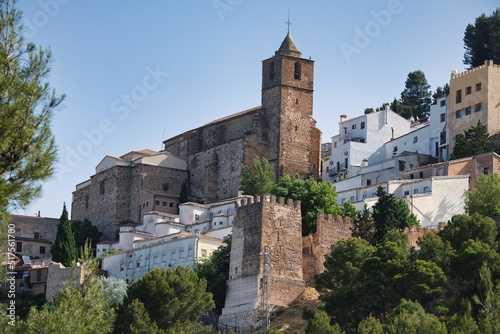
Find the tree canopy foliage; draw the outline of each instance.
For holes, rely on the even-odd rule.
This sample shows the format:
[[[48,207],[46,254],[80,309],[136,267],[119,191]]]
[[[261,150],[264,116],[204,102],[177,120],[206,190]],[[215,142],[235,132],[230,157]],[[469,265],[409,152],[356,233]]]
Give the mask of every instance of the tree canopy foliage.
[[[8,318],[0,310],[0,327],[3,333],[15,333],[19,334],[32,333],[111,333],[114,327],[115,315],[115,309],[111,303],[103,284],[103,279],[98,278],[95,274],[97,263],[93,257],[88,242],[82,253],[82,264],[78,267],[74,267],[73,279],[82,274],[84,279],[81,284],[75,280],[66,281],[56,297],[44,304],[42,308],[32,307],[26,319],[17,319],[15,326],[8,325],[3,322]]]
[[[470,66],[469,68],[480,66],[487,60],[493,60],[495,64],[500,64],[500,8],[497,8],[490,16],[486,16],[484,13],[475,19],[474,24],[468,24],[465,30],[463,41],[465,50],[463,63]]]
[[[372,217],[375,225],[374,240],[376,242],[382,241],[386,233],[391,230],[394,229],[401,231],[412,226],[418,226],[419,224],[415,215],[411,213],[409,207],[403,199],[397,198],[392,194],[387,193],[383,187],[379,186],[376,193],[378,200],[376,204],[372,208]]]
[[[137,309],[142,307],[134,299],[143,304],[145,310],[151,321],[155,323],[158,329],[173,333],[186,332],[193,332],[192,329],[202,315],[213,309],[215,305],[211,293],[206,292],[207,284],[206,279],[201,279],[189,268],[178,266],[176,270],[170,269],[157,268],[147,273],[141,278],[133,282],[129,287],[127,296],[119,310],[116,332],[121,333],[129,333],[134,320],[126,316],[131,313],[131,308]]]
[[[468,157],[489,152],[498,152],[500,148],[500,142],[496,136],[489,134],[485,125],[479,121],[476,125],[467,130],[464,130],[464,135],[458,135],[456,141],[451,157],[453,159]]]
[[[482,174],[476,183],[476,187],[470,190],[465,193],[465,211],[469,214],[479,214],[493,218],[500,215],[500,177],[496,174],[488,175]]]
[[[318,181],[311,177],[305,180],[298,176],[292,177],[286,175],[280,178],[278,182],[274,182],[274,169],[265,158],[256,157],[253,162],[253,168],[242,167],[242,184],[241,188],[244,194],[249,195],[258,195],[267,194],[301,201],[302,227],[302,234],[307,235],[316,231],[316,221],[318,213],[342,215],[344,211],[347,215],[353,215],[352,206],[343,211],[342,207],[337,203],[335,190],[330,183]]]
[[[429,114],[431,102],[431,90],[424,73],[419,70],[409,73],[405,83],[405,88],[402,92],[400,101],[402,106],[402,110],[411,111],[411,116],[416,120],[426,117]]]
[[[52,257],[53,262],[61,262],[64,266],[69,267],[77,260],[78,252],[76,247],[74,233],[73,233],[71,224],[68,218],[68,214],[65,203],[63,209],[57,229],[56,239],[51,249]]]
[[[94,249],[96,248],[96,244],[98,243],[102,234],[97,228],[97,227],[92,225],[92,224],[87,218],[82,221],[74,221],[72,224],[72,229],[74,234],[75,244],[78,251],[83,247],[88,239],[91,243],[91,248]]]
[[[269,163],[267,159],[255,157],[253,161],[252,167],[242,166],[241,173],[242,174],[241,189],[244,194],[253,196],[257,195],[272,194],[276,179],[274,167]]]
[[[324,303],[324,309],[330,317],[330,323],[337,324],[348,333],[494,333],[500,318],[500,255],[498,248],[499,228],[493,219],[475,213],[454,216],[442,231],[425,233],[418,241],[419,250],[409,246],[407,236],[395,227],[390,228],[379,242],[372,244],[361,236],[351,238],[334,243],[325,258],[325,271],[316,277],[316,286]]]
[[[31,200],[40,194],[41,187],[40,182],[48,179],[55,172],[53,167],[56,157],[56,147],[50,127],[51,121],[54,111],[63,100],[64,95],[58,95],[51,88],[47,80],[49,76],[52,59],[52,54],[49,48],[36,47],[33,43],[26,43],[23,36],[22,13],[15,8],[15,0],[0,0],[0,120],[0,132],[2,140],[0,142],[0,211],[5,213],[9,206],[15,207],[28,205]]]
[[[218,314],[221,314],[222,308],[224,307],[227,287],[226,282],[229,278],[229,266],[232,236],[229,235],[224,238],[223,245],[219,246],[217,250],[213,251],[211,255],[208,259],[203,259],[195,266],[195,271],[199,277],[205,279],[207,282],[207,291],[213,294],[213,298],[215,303],[215,308]]]

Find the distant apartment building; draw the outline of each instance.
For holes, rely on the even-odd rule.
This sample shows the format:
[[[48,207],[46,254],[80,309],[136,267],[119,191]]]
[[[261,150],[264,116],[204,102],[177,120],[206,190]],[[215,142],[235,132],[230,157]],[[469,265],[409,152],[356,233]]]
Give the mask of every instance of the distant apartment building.
[[[57,226],[59,223],[59,219],[36,216],[15,215],[11,215],[11,219],[10,223],[14,224],[15,228],[15,241],[16,245],[15,250],[17,254],[30,257],[38,257],[42,258],[51,257],[51,248],[56,238],[57,230]]]
[[[154,211],[177,214],[180,194],[182,186],[188,179],[187,162],[165,151],[160,153],[145,149],[130,152],[119,157],[107,156],[96,166],[95,174],[88,180],[77,185],[73,195],[71,215],[72,220],[82,220],[87,219],[103,233],[103,240],[115,240],[118,229],[118,222],[128,220],[141,224],[143,215],[147,212]]]
[[[489,135],[500,133],[500,105],[499,101],[500,87],[500,65],[495,64],[490,59],[480,66],[460,73],[455,72],[451,74],[450,85],[450,94],[448,115],[449,121],[449,127],[450,149],[452,150],[456,142],[456,137],[463,134],[463,131],[468,129],[476,125],[478,121],[486,125]]]

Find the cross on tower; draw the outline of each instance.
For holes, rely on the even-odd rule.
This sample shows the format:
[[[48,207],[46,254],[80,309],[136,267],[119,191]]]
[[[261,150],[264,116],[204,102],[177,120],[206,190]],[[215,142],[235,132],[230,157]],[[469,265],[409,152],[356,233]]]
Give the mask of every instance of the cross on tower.
[[[290,9],[288,9],[288,20],[285,22],[288,26],[287,31],[289,34],[290,26],[292,23],[290,20]]]

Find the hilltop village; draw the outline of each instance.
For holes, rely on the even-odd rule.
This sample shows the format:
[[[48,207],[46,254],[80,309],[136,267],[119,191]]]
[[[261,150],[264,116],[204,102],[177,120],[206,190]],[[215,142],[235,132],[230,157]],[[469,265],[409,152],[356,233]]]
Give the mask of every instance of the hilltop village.
[[[314,276],[322,272],[324,259],[333,242],[348,238],[351,234],[349,218],[318,214],[316,234],[302,237],[300,202],[272,196],[247,196],[240,192],[241,166],[248,166],[255,157],[266,158],[273,167],[277,178],[286,175],[298,175],[303,178],[312,177],[335,186],[339,205],[349,200],[359,210],[377,203],[377,187],[404,200],[422,227],[409,232],[413,241],[428,230],[441,228],[455,215],[464,213],[463,193],[474,186],[480,175],[499,173],[500,156],[493,152],[449,161],[458,136],[480,121],[491,135],[500,131],[500,107],[494,100],[500,93],[500,66],[490,61],[468,71],[450,74],[449,94],[437,98],[426,118],[410,121],[388,108],[362,115],[341,115],[337,134],[329,139],[323,137],[313,117],[314,60],[304,58],[288,33],[274,56],[262,61],[262,97],[260,106],[233,114],[165,140],[161,152],[145,149],[131,150],[118,157],[106,155],[96,167],[94,175],[76,185],[71,206],[71,220],[89,220],[102,234],[95,255],[102,258],[102,269],[109,275],[131,283],[155,268],[193,267],[200,259],[206,258],[221,245],[225,236],[232,234],[230,270],[226,300],[219,322],[233,326],[258,326],[263,297],[271,308],[288,305],[304,292],[305,287],[312,284]],[[25,277],[29,277],[32,291],[45,293],[47,299],[53,298],[70,274],[62,265],[50,262],[51,246],[55,240],[58,219],[13,215],[16,224],[17,252],[24,256],[18,267],[17,289],[27,289]],[[269,283],[267,290],[261,288],[263,274]],[[269,262],[265,263],[263,254],[267,254]],[[188,200],[181,199],[184,191]]]

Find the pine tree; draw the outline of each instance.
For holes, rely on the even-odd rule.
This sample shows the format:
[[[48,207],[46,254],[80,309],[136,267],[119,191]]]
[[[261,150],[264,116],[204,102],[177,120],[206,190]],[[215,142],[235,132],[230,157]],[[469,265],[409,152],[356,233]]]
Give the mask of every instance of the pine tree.
[[[463,40],[465,50],[463,63],[471,68],[482,65],[487,60],[493,60],[496,64],[500,64],[500,8],[497,8],[490,16],[486,16],[484,13],[475,19],[474,24],[470,24],[466,27]]]
[[[23,207],[40,194],[41,186],[39,182],[48,179],[54,172],[53,164],[56,158],[56,148],[50,125],[54,110],[62,101],[65,96],[57,96],[46,80],[49,74],[52,55],[50,50],[37,47],[32,43],[25,43],[23,36],[22,13],[14,7],[15,0],[0,0],[0,132],[1,136],[0,145],[0,212],[5,213],[9,207]]]
[[[463,158],[483,153],[492,152],[500,152],[500,142],[496,136],[490,136],[487,129],[486,125],[485,125],[479,121],[476,125],[467,130],[464,130],[463,134],[458,135],[456,141],[451,157],[453,159]]]
[[[387,193],[381,186],[379,186],[376,193],[378,197],[377,203],[372,207],[373,211],[372,215],[375,226],[375,232],[374,239],[376,243],[381,242],[389,231],[394,229],[402,231],[411,226],[418,226],[418,221],[415,215],[410,213],[410,210],[404,200],[397,198],[392,194]]]
[[[53,246],[51,250],[52,256],[52,260],[55,262],[59,262],[67,267],[71,266],[73,262],[77,260],[77,252],[74,235],[72,229],[71,224],[68,218],[68,212],[64,203],[62,214],[57,229],[56,239]]]
[[[6,226],[9,219],[8,210],[14,208],[27,206],[33,198],[40,195],[41,187],[40,182],[49,178],[54,172],[53,166],[56,158],[56,147],[50,127],[50,123],[54,110],[62,101],[65,96],[57,96],[46,80],[50,72],[51,54],[50,49],[38,48],[32,43],[26,43],[22,35],[22,13],[16,9],[14,0],[0,0],[0,185],[0,243],[5,240],[7,231]],[[0,253],[0,263],[4,256]]]
[[[423,118],[429,114],[431,102],[431,90],[424,73],[419,70],[409,73],[405,84],[405,88],[401,94],[401,102],[403,106],[403,110],[411,109],[411,115],[416,120]]]

